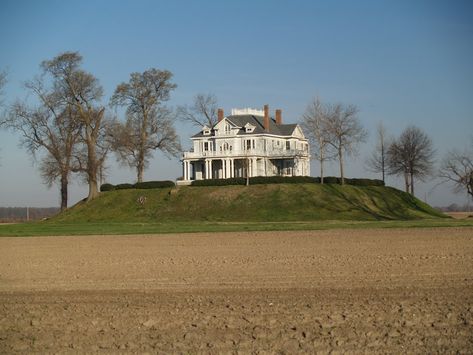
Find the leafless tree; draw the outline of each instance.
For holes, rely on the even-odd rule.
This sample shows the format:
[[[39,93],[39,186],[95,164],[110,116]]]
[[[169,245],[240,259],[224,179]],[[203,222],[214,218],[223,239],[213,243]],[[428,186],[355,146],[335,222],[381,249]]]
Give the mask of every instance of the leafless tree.
[[[177,112],[178,117],[180,120],[189,122],[198,127],[207,126],[210,128],[214,126],[217,122],[217,113],[218,109],[217,104],[217,99],[215,95],[211,94],[197,94],[194,98],[193,104],[190,106],[182,106],[178,107]]]
[[[54,88],[46,88],[46,79],[44,75],[40,78],[27,82],[24,86],[39,100],[39,107],[30,107],[26,103],[18,101],[12,105],[5,126],[21,134],[21,143],[34,158],[38,158],[37,152],[45,150],[46,154],[39,159],[41,175],[46,184],[50,186],[56,181],[60,181],[60,190],[61,210],[67,209],[68,200],[68,188],[70,175],[73,169],[72,162],[79,138],[81,126],[76,119],[76,113],[73,106],[60,100]]]
[[[387,136],[387,132],[382,122],[380,122],[377,127],[376,136],[377,140],[375,148],[372,153],[370,157],[367,159],[366,164],[370,170],[376,173],[381,173],[383,182],[385,182],[386,170],[386,156],[389,146],[389,140]]]
[[[0,108],[3,107],[3,98],[4,92],[3,94],[3,89],[6,84],[7,80],[7,75],[6,71],[0,71]]]
[[[433,147],[431,139],[419,128],[414,126],[410,126],[403,131],[398,139],[396,139],[390,144],[387,153],[388,172],[393,175],[404,175],[406,192],[410,192],[414,196],[414,178],[418,178],[422,181],[432,173],[434,163],[433,158],[435,153]]]
[[[76,172],[83,173],[89,187],[87,202],[97,197],[99,193],[98,186],[98,177],[106,158],[109,148],[105,139],[107,129],[109,125],[109,118],[105,114],[105,108],[99,103],[103,95],[103,90],[98,81],[93,75],[81,69],[82,57],[78,52],[65,52],[50,60],[45,61],[41,64],[44,71],[50,74],[53,78],[55,91],[58,99],[71,106],[76,115],[76,119],[81,128],[81,140],[84,146],[75,156]]]
[[[319,161],[320,165],[320,173],[321,183],[324,184],[324,164],[326,161],[334,159],[335,156],[330,141],[331,137],[328,130],[328,123],[333,113],[331,110],[333,106],[323,104],[318,97],[312,100],[307,107],[305,112],[302,117],[301,125],[312,147],[311,151],[313,158]]]
[[[6,84],[7,80],[7,75],[6,71],[0,71],[0,129],[5,123],[5,121],[3,109],[4,103],[3,98],[4,92],[3,94],[3,89]],[[1,167],[1,162],[0,165]]]
[[[466,190],[472,199],[473,197],[473,150],[461,152],[452,149],[444,158],[441,163],[441,165],[438,176],[445,182],[453,183],[455,192],[460,192]]]
[[[367,136],[367,132],[362,126],[357,116],[359,111],[357,107],[353,105],[346,105],[339,103],[329,107],[330,116],[327,122],[327,130],[329,138],[329,143],[333,148],[339,161],[341,184],[344,185],[344,155],[352,155],[357,153],[357,148],[359,144],[366,141]]]
[[[177,86],[171,82],[172,73],[166,70],[150,69],[142,73],[131,73],[129,82],[118,85],[111,99],[112,106],[126,106],[126,120],[125,124],[117,122],[111,132],[112,149],[116,152],[121,161],[136,169],[138,182],[142,182],[144,171],[154,150],[159,149],[167,154],[177,156],[181,150],[180,143],[173,124],[172,112],[162,104],[170,98],[170,92]]]

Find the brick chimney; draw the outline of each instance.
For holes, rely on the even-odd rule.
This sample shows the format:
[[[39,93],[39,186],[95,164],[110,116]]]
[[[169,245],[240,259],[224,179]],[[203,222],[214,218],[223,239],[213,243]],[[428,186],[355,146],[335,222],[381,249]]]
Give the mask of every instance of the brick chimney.
[[[221,122],[223,120],[224,116],[224,110],[220,108],[218,110],[218,122]]]
[[[282,124],[282,110],[280,109],[276,109],[275,114],[276,124],[278,125]]]
[[[269,113],[269,105],[265,104],[267,105],[264,105],[264,117],[263,124],[265,131],[269,132]]]

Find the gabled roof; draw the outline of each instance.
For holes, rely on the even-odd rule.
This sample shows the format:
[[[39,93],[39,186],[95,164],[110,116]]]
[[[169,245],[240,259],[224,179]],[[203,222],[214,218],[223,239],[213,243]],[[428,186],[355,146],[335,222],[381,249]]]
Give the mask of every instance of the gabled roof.
[[[274,135],[285,136],[291,136],[298,124],[283,124],[277,125],[274,120],[275,119],[270,118],[269,123],[269,131],[265,131],[263,122],[264,118],[262,116],[248,115],[232,115],[225,118],[225,119],[235,126],[240,127],[237,135],[242,136],[248,135],[263,134],[265,133]],[[246,133],[244,126],[248,123],[256,127],[252,133]],[[202,131],[198,132],[200,133],[195,134],[192,138],[203,137]]]

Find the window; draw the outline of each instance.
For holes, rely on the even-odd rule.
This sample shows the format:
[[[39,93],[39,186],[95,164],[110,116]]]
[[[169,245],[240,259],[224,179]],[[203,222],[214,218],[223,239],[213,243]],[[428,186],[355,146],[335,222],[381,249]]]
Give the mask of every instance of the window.
[[[290,141],[286,141],[286,150],[290,150]]]
[[[251,148],[251,140],[247,140],[246,143],[246,150],[250,150]]]
[[[204,142],[204,151],[209,151],[209,142]]]
[[[255,148],[255,140],[252,140],[252,146],[254,150]]]

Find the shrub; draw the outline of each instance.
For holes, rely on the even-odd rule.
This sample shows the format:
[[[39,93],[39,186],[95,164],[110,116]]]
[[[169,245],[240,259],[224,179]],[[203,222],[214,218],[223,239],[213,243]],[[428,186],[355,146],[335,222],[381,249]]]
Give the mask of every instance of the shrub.
[[[352,178],[350,179],[345,179],[347,184],[357,186],[385,186],[385,184],[382,180],[376,179],[356,178]]]
[[[264,177],[260,176],[258,177],[250,177],[250,185],[265,184],[285,184],[316,183],[320,183],[320,177],[300,176],[285,177],[281,176]],[[192,182],[191,186],[216,186],[239,185],[246,185],[246,178],[230,178],[228,179],[220,179],[198,180]],[[375,179],[355,179],[345,178],[345,182],[347,185],[366,186],[384,186],[383,181]],[[341,178],[330,176],[328,177],[324,177],[324,183],[329,184],[341,184]]]
[[[106,183],[101,185],[100,190],[102,192],[111,191],[115,190],[115,186],[109,183]]]
[[[151,181],[136,183],[134,186],[135,189],[146,189],[163,188],[174,187],[176,184],[172,181],[167,180],[165,181]]]
[[[121,184],[115,185],[115,190],[131,189],[135,187],[133,186],[135,185],[127,183],[123,183]]]

